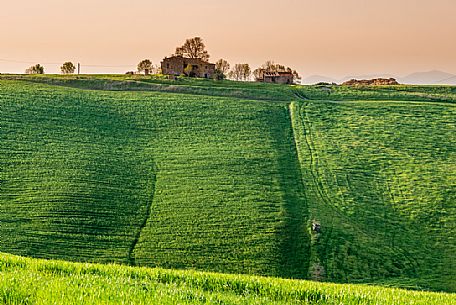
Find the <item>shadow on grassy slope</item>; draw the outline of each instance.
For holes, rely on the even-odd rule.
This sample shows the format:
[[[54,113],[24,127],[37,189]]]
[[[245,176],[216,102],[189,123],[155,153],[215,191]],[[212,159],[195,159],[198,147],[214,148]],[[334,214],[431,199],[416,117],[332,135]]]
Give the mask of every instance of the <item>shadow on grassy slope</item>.
[[[278,174],[279,182],[283,191],[283,210],[284,223],[277,236],[281,243],[282,267],[280,271],[280,276],[287,278],[307,278],[309,263],[310,238],[307,231],[308,217],[307,203],[304,194],[304,188],[294,140],[292,127],[288,110],[285,105],[281,110],[276,112],[274,116],[270,117],[270,127],[271,138],[276,139],[274,144],[279,153],[277,158],[278,166],[281,170]]]
[[[0,159],[2,165],[0,217],[2,234],[1,249],[13,253],[38,257],[59,258],[72,260],[128,263],[128,253],[144,215],[147,215],[147,206],[150,201],[150,193],[145,191],[149,186],[153,169],[149,156],[143,156],[141,148],[140,133],[132,122],[111,106],[91,101],[90,93],[71,94],[49,90],[34,90],[32,101],[29,90],[15,89],[13,97],[6,96],[8,91],[0,91],[2,102],[2,125]]]

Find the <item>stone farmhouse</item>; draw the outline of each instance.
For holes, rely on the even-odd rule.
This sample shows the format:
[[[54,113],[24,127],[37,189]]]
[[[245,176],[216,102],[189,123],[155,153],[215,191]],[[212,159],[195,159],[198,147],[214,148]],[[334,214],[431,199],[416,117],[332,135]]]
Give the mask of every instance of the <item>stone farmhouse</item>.
[[[255,81],[268,83],[287,84],[293,84],[294,80],[294,78],[293,73],[289,72],[272,72],[261,69],[259,73],[259,77]]]
[[[162,73],[166,75],[180,75],[184,74],[184,69],[186,69],[188,65],[192,65],[192,75],[197,77],[204,78],[212,78],[215,72],[215,64],[210,63],[198,58],[185,58],[181,56],[173,56],[164,58],[161,64]]]

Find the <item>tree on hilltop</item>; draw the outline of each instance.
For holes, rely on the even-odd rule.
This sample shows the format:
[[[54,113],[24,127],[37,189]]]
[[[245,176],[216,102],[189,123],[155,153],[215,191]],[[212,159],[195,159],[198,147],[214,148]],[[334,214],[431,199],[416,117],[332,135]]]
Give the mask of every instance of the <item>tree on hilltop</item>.
[[[39,64],[34,65],[26,69],[25,73],[28,74],[44,74],[44,67]]]
[[[253,74],[256,79],[258,79],[262,78],[262,72],[288,72],[292,74],[293,75],[294,83],[299,83],[301,79],[301,78],[297,71],[283,65],[276,63],[275,62],[271,60],[267,60],[262,66],[258,68],[253,71]]]
[[[250,79],[251,74],[251,70],[249,64],[236,64],[232,70],[230,71],[229,76],[232,79],[239,81],[246,81]]]
[[[209,60],[210,56],[206,50],[205,49],[205,45],[200,37],[193,37],[195,38],[187,39],[183,46],[179,47],[176,48],[176,50],[175,55],[190,58],[199,58],[205,61]]]
[[[227,61],[223,59],[219,59],[216,63],[216,69],[220,71],[224,74],[226,74],[228,73],[230,69],[230,65]]]
[[[226,78],[230,69],[230,65],[227,61],[223,59],[219,59],[216,63],[215,65],[215,69],[214,78],[218,80],[222,80]]]
[[[248,81],[246,80],[250,80],[251,73],[251,69],[249,65],[250,64],[243,64],[242,67],[242,72],[243,80]]]
[[[144,59],[146,60],[142,60],[137,66],[137,69],[139,73],[145,72],[143,73],[148,74],[152,72],[153,68],[152,62],[148,59]]]
[[[60,67],[62,74],[72,74],[74,73],[76,68],[74,64],[71,62],[66,62]]]

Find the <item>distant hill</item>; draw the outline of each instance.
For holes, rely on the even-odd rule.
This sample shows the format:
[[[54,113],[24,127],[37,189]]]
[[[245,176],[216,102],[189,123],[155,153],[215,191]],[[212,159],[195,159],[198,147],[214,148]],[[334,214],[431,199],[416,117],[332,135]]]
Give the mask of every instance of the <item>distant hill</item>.
[[[399,78],[399,82],[404,84],[431,85],[456,85],[456,75],[440,71],[434,70],[433,71],[423,72],[416,72],[401,78]]]
[[[354,79],[360,80],[362,79],[391,78],[396,78],[396,76],[389,74],[371,74],[369,75],[349,75],[338,79],[326,76],[320,75],[312,75],[302,80],[302,84],[309,84],[307,85],[316,84],[320,82],[333,83],[335,83],[340,84],[347,81]]]
[[[313,75],[303,79],[302,84],[315,84],[319,82],[337,83],[340,84],[346,81],[353,79],[361,80],[362,79],[389,78],[393,78],[397,79],[399,83],[403,84],[422,85],[456,85],[456,74],[453,74],[436,70],[431,71],[423,72],[418,72],[414,73],[401,77],[396,75],[386,74],[355,75],[351,75],[338,79],[332,78],[327,76],[319,75]]]
[[[302,80],[302,84],[315,84],[320,82],[333,83],[337,83],[339,82],[337,79],[320,75],[312,75]]]
[[[397,76],[389,74],[369,74],[365,75],[352,75],[346,76],[343,78],[339,79],[339,83],[342,83],[353,79],[360,80],[366,80],[383,78],[386,79],[393,78],[397,79]]]

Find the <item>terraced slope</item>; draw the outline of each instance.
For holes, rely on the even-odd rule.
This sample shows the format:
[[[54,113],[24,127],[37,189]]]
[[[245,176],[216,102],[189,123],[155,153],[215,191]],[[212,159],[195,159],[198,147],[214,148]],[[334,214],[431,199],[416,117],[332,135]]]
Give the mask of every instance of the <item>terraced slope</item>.
[[[303,195],[298,163],[286,104],[172,94],[88,91],[5,81],[0,88],[1,114],[0,149],[1,179],[0,192],[0,250],[23,255],[83,261],[112,262],[179,268],[194,268],[216,271],[251,273],[291,277],[305,277],[308,269],[308,237],[304,228],[307,210]]]
[[[437,289],[456,291],[456,106],[444,104],[378,102],[328,103],[310,102],[294,103],[290,105],[294,123],[311,219],[321,225],[321,231],[312,233],[312,261],[309,276],[349,282],[369,278],[386,278],[386,282],[408,278],[413,283]]]

